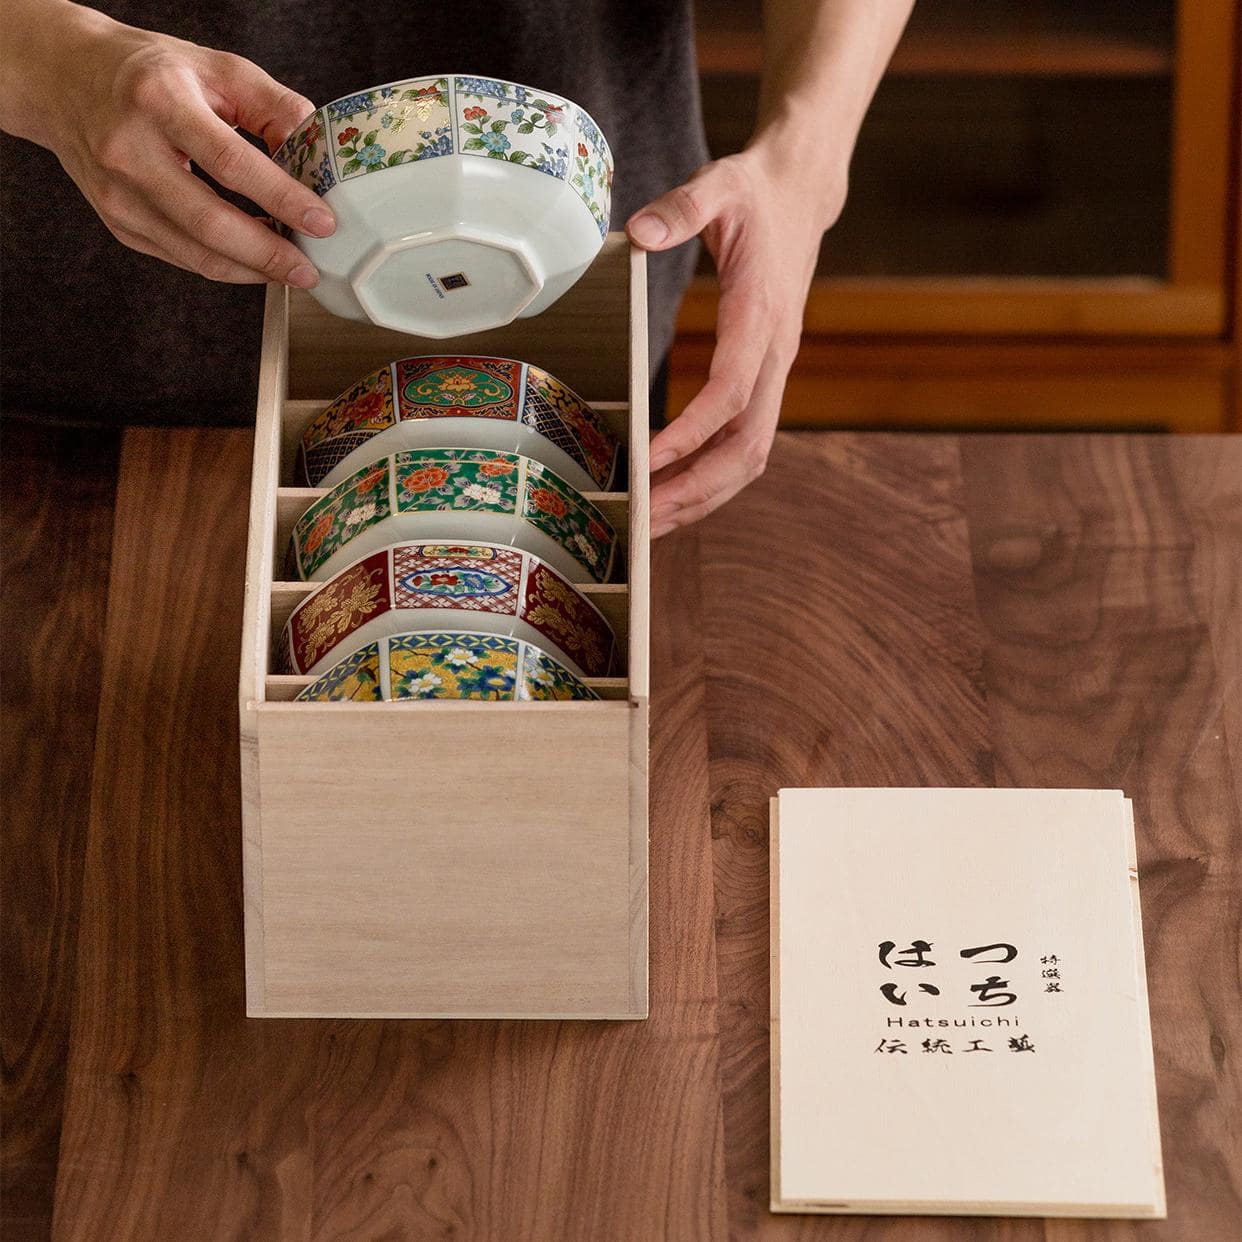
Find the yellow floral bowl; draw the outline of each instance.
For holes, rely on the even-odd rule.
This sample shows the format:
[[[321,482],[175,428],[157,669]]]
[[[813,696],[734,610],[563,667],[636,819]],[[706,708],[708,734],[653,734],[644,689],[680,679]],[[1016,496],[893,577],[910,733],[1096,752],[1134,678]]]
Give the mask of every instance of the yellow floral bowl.
[[[299,446],[299,472],[310,487],[332,487],[381,454],[403,449],[436,448],[446,444],[523,453],[547,465],[579,491],[607,491],[612,484],[619,454],[618,442],[594,410],[566,385],[538,367],[511,359],[486,356],[427,355],[400,359],[360,379],[306,425]]]
[[[557,660],[529,641],[485,632],[455,631],[407,632],[383,637],[361,646],[298,694],[298,701],[358,701],[464,699],[503,701],[596,699],[597,695]]]

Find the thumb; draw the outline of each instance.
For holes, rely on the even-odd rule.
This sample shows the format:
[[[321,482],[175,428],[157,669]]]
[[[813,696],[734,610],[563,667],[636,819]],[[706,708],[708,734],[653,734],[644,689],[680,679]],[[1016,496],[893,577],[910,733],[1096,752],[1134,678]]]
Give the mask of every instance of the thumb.
[[[314,111],[314,104],[302,95],[278,82],[257,65],[245,58],[228,53],[220,53],[213,66],[215,84],[222,98],[222,119],[262,138],[270,151],[275,151],[294,129]]]
[[[655,251],[665,250],[679,245],[702,232],[705,227],[720,214],[725,198],[725,178],[718,175],[716,166],[709,164],[694,175],[688,182],[671,190],[638,211],[627,221],[626,230],[632,242],[645,249]]]

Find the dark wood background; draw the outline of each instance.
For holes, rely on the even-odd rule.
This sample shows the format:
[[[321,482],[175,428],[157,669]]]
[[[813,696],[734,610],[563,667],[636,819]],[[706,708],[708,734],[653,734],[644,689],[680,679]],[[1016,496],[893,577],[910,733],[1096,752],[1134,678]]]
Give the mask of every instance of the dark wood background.
[[[660,542],[654,562],[650,1021],[637,1024],[245,1020],[243,1010],[236,690],[250,437],[245,431],[43,432],[8,423],[4,443],[4,1015],[3,1235],[7,1239],[494,1239],[506,1242],[760,1238],[919,1240],[1226,1242],[1242,1230],[1239,944],[1242,862],[1242,439],[1128,436],[949,437],[782,432],[766,477],[697,529]],[[767,798],[779,785],[1120,785],[1134,798],[1169,1210],[1166,1223],[769,1216],[767,1211]]]

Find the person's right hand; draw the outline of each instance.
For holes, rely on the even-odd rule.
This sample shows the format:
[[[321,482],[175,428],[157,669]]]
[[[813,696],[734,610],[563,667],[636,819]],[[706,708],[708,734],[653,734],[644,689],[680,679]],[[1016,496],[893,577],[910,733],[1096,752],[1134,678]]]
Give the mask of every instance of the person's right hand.
[[[261,221],[227,202],[190,171],[191,160],[222,185],[247,197],[272,217],[305,234],[319,238],[333,233],[336,220],[318,197],[235,132],[235,125],[263,139],[273,151],[314,108],[310,101],[280,84],[247,59],[112,21],[97,12],[57,0],[9,0],[10,40],[0,93],[0,127],[51,149],[112,233],[127,246],[213,280],[240,283],[276,281],[299,287],[313,287],[319,275],[303,253]]]

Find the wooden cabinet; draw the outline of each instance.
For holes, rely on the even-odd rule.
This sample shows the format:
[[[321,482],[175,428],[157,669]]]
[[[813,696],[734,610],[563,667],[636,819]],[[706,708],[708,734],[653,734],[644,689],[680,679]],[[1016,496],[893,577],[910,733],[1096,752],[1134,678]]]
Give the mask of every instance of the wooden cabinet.
[[[1114,426],[1215,430],[1240,426],[1235,254],[1238,242],[1238,0],[1102,0],[1087,7],[1068,0],[937,1],[918,5],[860,135],[845,213],[825,239],[806,313],[804,345],[791,378],[782,418],[791,425]],[[759,0],[700,3],[700,60],[709,144],[717,156],[744,144],[755,112],[762,55]],[[683,304],[673,362],[673,409],[695,392],[710,359],[717,296],[708,260]]]

